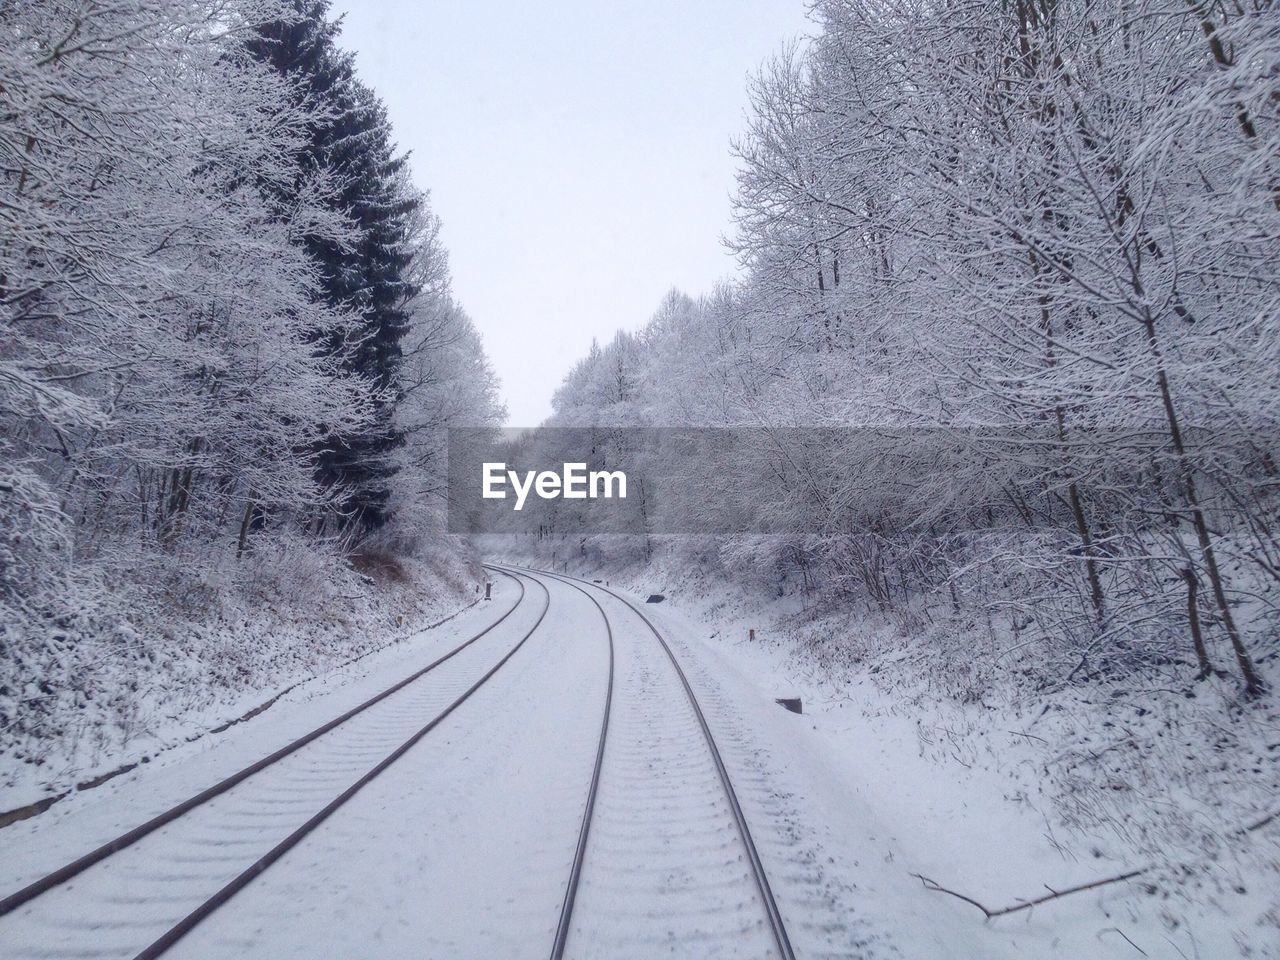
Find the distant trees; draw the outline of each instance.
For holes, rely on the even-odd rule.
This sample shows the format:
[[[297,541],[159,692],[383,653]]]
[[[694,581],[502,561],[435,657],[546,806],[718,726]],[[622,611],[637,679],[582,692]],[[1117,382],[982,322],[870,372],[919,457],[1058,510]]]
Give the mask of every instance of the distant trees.
[[[961,5],[820,0],[816,41],[766,64],[752,86],[753,116],[741,142],[736,244],[748,274],[738,286],[700,301],[671,297],[642,335],[634,404],[646,424],[791,425],[850,428],[823,449],[786,430],[759,452],[759,508],[804,531],[755,554],[778,576],[800,576],[834,594],[920,617],[944,610],[1035,635],[1047,670],[1056,677],[1190,658],[1200,672],[1231,664],[1251,694],[1261,689],[1254,654],[1274,644],[1280,615],[1275,450],[1280,404],[1276,367],[1280,314],[1280,127],[1275,98],[1280,11],[1270,0],[1231,5],[1165,0],[1110,4],[1057,0]],[[578,369],[558,397],[557,418],[593,417],[586,372]],[[624,350],[614,345],[585,361],[603,377]],[[750,555],[731,541],[718,547],[725,559]]]
[[[457,427],[497,429],[505,417],[498,380],[485,353],[481,337],[471,318],[451,295],[446,254],[438,240],[439,222],[427,209],[424,197],[414,212],[408,235],[415,252],[410,278],[414,293],[403,307],[409,325],[402,340],[393,428],[404,441],[396,448],[389,503],[395,522],[376,536],[409,553],[446,525],[448,428]]]

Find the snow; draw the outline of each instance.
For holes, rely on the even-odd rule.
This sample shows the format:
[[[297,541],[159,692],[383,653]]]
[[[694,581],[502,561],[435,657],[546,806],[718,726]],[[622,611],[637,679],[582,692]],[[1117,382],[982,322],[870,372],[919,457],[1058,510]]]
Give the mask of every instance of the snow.
[[[6,689],[0,711],[11,709],[18,721],[0,726],[0,814],[72,791],[89,779],[113,774],[128,763],[150,763],[163,754],[265,705],[284,692],[405,639],[472,604],[478,572],[466,558],[444,548],[401,564],[410,574],[406,582],[365,581],[332,554],[300,548],[213,571],[178,564],[167,572],[149,566],[149,578],[136,583],[133,569],[114,588],[113,603],[128,610],[129,643],[98,634],[76,637],[61,660],[47,655],[27,665],[48,691],[36,705],[15,685]]]
[[[321,831],[279,862],[248,890],[182,942],[174,957],[241,957],[250,945],[256,954],[275,957],[350,956],[504,957],[545,956],[552,941],[590,777],[602,700],[607,652],[594,610],[583,597],[552,585],[553,602],[547,619],[522,650],[442,726],[336,814]]]
[[[613,623],[617,656],[614,704],[595,821],[591,834],[566,955],[573,957],[645,958],[673,954],[707,957],[776,956],[765,913],[735,821],[693,709],[663,649],[633,611],[614,598],[600,598]]]
[[[1111,877],[1149,864],[1131,859],[1114,837],[1070,829],[1054,805],[1038,744],[1023,736],[1028,720],[1012,711],[965,710],[909,687],[879,683],[868,669],[833,670],[773,623],[787,623],[796,606],[794,597],[770,600],[682,571],[655,569],[621,573],[612,572],[636,597],[658,590],[669,600],[644,609],[673,637],[708,711],[731,769],[755,769],[769,787],[743,796],[751,824],[786,821],[809,846],[815,877],[839,916],[856,916],[875,945],[889,944],[904,956],[1028,960],[1035,958],[1133,958],[1140,950],[1152,957],[1280,957],[1275,882],[1280,865],[1265,853],[1269,839],[1259,836],[1260,855],[1226,863],[1226,877],[1193,878],[1184,889],[1160,874],[1080,893],[986,923],[978,909],[948,895],[925,890],[916,873],[996,909],[1074,885]],[[775,879],[782,912],[795,911],[795,892]],[[801,696],[804,714],[787,713],[774,698]],[[766,861],[779,855],[767,841],[760,845]]]
[[[495,585],[493,602],[472,606],[448,623],[413,636],[405,643],[391,644],[365,658],[319,675],[293,689],[266,712],[223,731],[180,743],[156,755],[152,760],[94,789],[73,794],[40,815],[0,830],[0,861],[5,864],[4,888],[7,893],[181,801],[358,704],[459,643],[501,615],[515,601],[518,590],[502,580]]]
[[[565,582],[500,577],[494,602],[480,600],[464,494],[478,478],[453,474],[489,438],[540,494],[563,466],[633,475],[629,498],[609,515],[518,502],[486,531],[537,530],[524,546],[667,603],[652,609],[695,688],[738,789],[728,796],[681,682],[632,609],[592,588],[615,625],[617,700],[567,951],[572,957],[766,956],[773,950],[762,887],[732,816],[738,797],[801,957],[981,958],[1280,957],[1280,551],[1274,441],[1280,417],[1280,128],[1275,113],[1280,27],[1273,3],[971,4],[810,0],[813,33],[764,63],[748,83],[731,208],[739,276],[698,298],[672,290],[648,324],[593,347],[563,378],[546,431],[496,431],[505,414],[479,331],[453,293],[441,230],[376,93],[358,79],[321,2],[295,22],[288,0],[4,4],[0,68],[0,484],[0,823],[52,806],[0,831],[0,884],[15,888],[270,753],[492,625],[459,655],[169,826],[0,921],[5,956],[130,956],[385,762],[399,760],[178,946],[188,956],[519,956],[545,954],[564,897],[602,716],[607,634],[597,605]],[[686,444],[681,424],[731,442]],[[529,326],[550,341],[561,324],[549,313]]]
[[[657,581],[628,583],[637,603],[653,588],[668,595],[667,603],[642,607],[672,644],[718,742],[798,957],[1018,959],[1198,956],[1275,956],[1274,943],[1244,920],[1266,903],[1261,885],[1219,907],[1146,894],[1142,884],[1119,883],[985,923],[975,907],[923,887],[916,873],[994,906],[1120,872],[1123,860],[1083,855],[1076,837],[1060,836],[1047,804],[1009,773],[1020,765],[993,766],[971,735],[938,738],[952,714],[857,677],[821,673],[764,619],[770,603],[733,610],[695,581]],[[553,939],[581,822],[603,710],[608,651],[600,613],[579,590],[543,577],[551,601],[545,622],[489,683],[308,837],[176,945],[173,957],[545,957]],[[710,757],[672,667],[647,629],[621,601],[593,590],[613,624],[617,662],[610,738],[566,955],[572,957],[764,957],[774,954],[765,917]],[[0,921],[7,957],[131,956],[421,726],[514,645],[542,613],[542,591],[530,581],[524,602],[509,619],[437,671],[191,815]],[[267,712],[181,748],[0,833],[6,893],[354,705],[497,619],[518,597],[514,581],[498,576],[492,603],[479,603],[450,622],[298,687]],[[802,697],[804,714],[786,712],[774,698]]]

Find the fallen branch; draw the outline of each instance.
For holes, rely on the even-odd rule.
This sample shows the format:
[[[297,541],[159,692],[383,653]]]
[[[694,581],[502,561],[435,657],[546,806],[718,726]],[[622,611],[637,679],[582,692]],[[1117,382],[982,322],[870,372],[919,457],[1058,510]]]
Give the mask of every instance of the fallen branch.
[[[943,887],[935,881],[918,873],[911,874],[921,880],[926,889],[948,894],[972,905],[982,911],[988,920],[1032,907],[1068,895],[1128,880],[1148,872],[1149,866],[1114,876],[1060,890],[1045,886],[1049,893],[1030,900],[1021,900],[1013,905],[996,909],[989,908],[975,899],[959,892]]]
[[[1252,824],[1244,828],[1243,832],[1254,832],[1266,826],[1280,817],[1280,810],[1276,810],[1260,819]]]
[[[1118,934],[1126,941],[1139,953],[1144,957],[1150,956],[1146,952],[1133,941],[1124,931],[1117,927],[1111,927],[1098,931],[1095,939],[1101,939],[1102,934],[1109,932],[1113,932]]]
[[[1060,890],[1045,886],[1049,893],[1030,900],[1021,900],[1013,905],[993,910],[971,897],[942,886],[935,881],[918,873],[910,874],[920,880],[927,890],[948,894],[972,905],[984,913],[986,919],[990,919],[1033,907],[1058,898],[1135,878],[1152,870],[1150,865],[1118,875]],[[1249,825],[1235,828],[1231,835],[1241,837],[1259,830],[1280,818],[1280,810],[1276,810]]]
[[[1037,740],[1048,745],[1048,741],[1044,738],[1022,731],[1009,730],[1005,731],[1011,735],[1024,737],[1024,738]]]

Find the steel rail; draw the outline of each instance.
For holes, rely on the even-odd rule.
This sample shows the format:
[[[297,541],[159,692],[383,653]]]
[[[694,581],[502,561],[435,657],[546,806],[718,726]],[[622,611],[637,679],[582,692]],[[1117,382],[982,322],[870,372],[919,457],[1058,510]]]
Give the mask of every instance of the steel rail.
[[[617,599],[628,607],[641,619],[663,648],[677,675],[693,709],[717,770],[742,842],[747,852],[757,889],[764,907],[774,940],[782,960],[795,960],[795,954],[781,914],[727,769],[701,707],[684,671],[667,641],[649,618],[627,597],[606,586],[566,575],[520,567],[519,571],[542,574],[565,581],[575,581],[595,588]]]
[[[490,632],[507,619],[523,602],[526,591],[522,580],[505,571],[501,571],[519,585],[520,593],[515,603],[495,621],[452,650],[367,700],[253,763],[69,863],[34,881],[0,900],[0,917],[72,879],[90,867],[133,845],[153,832],[231,789],[250,777],[269,767],[424,676],[462,651]]]
[[[550,606],[550,591],[534,577],[529,578],[544,590],[546,602],[537,620],[513,647],[492,667],[438,715],[417,731],[381,761],[303,824],[152,943],[136,955],[135,960],[155,960],[244,888],[327,819],[369,783],[393,764],[477,691],[509,661],[544,621]]]
[[[608,674],[603,714],[593,770],[573,861],[550,956],[552,960],[562,960],[566,949],[572,916],[585,860],[590,830],[593,819],[602,771],[608,733],[613,696],[615,655],[613,632],[608,616],[596,598],[576,583],[549,573],[552,578],[565,583],[586,597],[598,610],[605,626],[608,643]],[[510,573],[501,566],[494,565],[494,569]],[[524,573],[536,581],[536,575]]]

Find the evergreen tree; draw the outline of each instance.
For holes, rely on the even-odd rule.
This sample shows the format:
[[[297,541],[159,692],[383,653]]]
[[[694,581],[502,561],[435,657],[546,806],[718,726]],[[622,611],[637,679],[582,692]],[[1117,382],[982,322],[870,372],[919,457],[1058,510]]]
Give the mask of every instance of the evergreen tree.
[[[397,154],[385,108],[376,94],[355,77],[353,56],[336,45],[342,21],[328,19],[329,0],[292,0],[298,18],[263,26],[249,49],[284,75],[300,100],[323,107],[323,119],[311,125],[309,142],[298,162],[302,170],[320,175],[330,188],[324,203],[355,227],[358,242],[343,246],[324,229],[307,233],[300,239],[306,251],[321,267],[323,295],[332,306],[354,313],[353,324],[316,332],[317,349],[338,361],[345,371],[367,380],[376,390],[375,415],[370,427],[355,435],[330,434],[316,453],[320,481],[338,489],[339,528],[362,535],[385,523],[395,449],[404,442],[393,422],[402,340],[410,324],[405,307],[415,292],[410,269],[414,251],[409,241],[413,214],[421,202],[402,176],[408,156]]]

